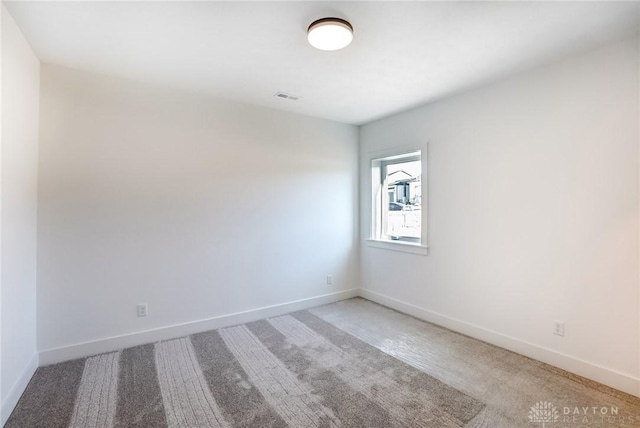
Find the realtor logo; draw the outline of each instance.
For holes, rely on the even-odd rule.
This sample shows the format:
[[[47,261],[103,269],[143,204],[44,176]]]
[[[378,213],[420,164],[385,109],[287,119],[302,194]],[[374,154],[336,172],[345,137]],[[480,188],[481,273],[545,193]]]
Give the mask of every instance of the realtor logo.
[[[541,423],[543,428],[545,428],[545,424],[550,423],[555,423],[559,418],[559,414],[558,409],[549,402],[543,402],[541,401],[532,406],[529,412],[528,418],[531,423]]]

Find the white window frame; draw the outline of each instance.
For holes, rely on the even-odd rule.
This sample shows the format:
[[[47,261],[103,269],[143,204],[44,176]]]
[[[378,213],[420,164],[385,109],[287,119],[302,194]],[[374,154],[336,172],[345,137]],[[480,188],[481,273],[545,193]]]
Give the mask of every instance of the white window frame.
[[[366,241],[366,246],[382,249],[405,252],[423,255],[427,255],[426,234],[427,203],[426,168],[426,150],[420,149],[409,150],[371,154],[370,161],[371,196],[370,231],[369,237]],[[383,207],[388,205],[388,199],[386,175],[386,168],[390,165],[412,161],[421,160],[422,187],[421,234],[419,243],[392,240],[385,237],[384,234],[386,217],[383,211]]]

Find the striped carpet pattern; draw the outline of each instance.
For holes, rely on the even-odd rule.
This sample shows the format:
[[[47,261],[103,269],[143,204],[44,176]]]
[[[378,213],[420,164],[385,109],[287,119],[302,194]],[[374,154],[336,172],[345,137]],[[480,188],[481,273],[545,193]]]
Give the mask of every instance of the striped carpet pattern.
[[[287,315],[138,347],[39,368],[5,427],[65,427],[81,428],[140,427],[228,428],[235,427],[460,427],[471,426],[484,409],[484,404],[354,337],[305,310]]]

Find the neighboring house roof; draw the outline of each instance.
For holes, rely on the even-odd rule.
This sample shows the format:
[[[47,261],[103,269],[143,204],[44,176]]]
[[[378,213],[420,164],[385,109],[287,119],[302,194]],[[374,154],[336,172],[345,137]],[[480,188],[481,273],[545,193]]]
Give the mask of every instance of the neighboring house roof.
[[[400,182],[406,182],[411,181],[415,178],[412,175],[403,170],[399,170],[392,173],[388,175],[388,184],[394,184]]]

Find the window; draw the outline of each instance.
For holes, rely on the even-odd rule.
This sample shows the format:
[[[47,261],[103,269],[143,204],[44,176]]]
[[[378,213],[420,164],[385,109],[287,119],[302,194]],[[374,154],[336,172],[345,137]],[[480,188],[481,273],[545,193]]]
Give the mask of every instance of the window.
[[[422,193],[422,160],[420,151],[387,157],[372,160],[372,236],[373,240],[415,244],[421,244],[423,208]]]

